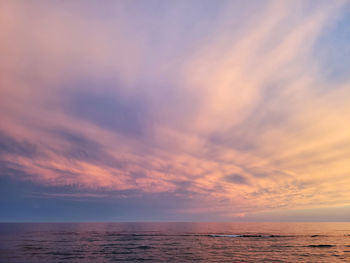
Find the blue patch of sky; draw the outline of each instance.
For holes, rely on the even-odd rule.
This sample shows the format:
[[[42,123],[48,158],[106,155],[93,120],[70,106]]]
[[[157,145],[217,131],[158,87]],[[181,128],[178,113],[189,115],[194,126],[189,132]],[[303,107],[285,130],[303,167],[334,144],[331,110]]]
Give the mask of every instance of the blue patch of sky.
[[[341,82],[349,79],[350,74],[350,4],[349,4],[343,8],[338,18],[335,19],[328,24],[321,33],[314,46],[313,58],[319,62],[319,67],[325,81],[337,82]]]

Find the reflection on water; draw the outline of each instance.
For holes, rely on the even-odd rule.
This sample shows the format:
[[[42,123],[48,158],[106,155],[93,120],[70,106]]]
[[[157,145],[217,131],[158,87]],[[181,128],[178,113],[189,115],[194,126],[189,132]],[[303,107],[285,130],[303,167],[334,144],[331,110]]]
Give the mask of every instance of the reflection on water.
[[[38,224],[30,223],[1,223],[0,228],[0,262],[130,262],[136,261],[163,262],[304,262],[342,262],[350,260],[350,223],[47,223]]]

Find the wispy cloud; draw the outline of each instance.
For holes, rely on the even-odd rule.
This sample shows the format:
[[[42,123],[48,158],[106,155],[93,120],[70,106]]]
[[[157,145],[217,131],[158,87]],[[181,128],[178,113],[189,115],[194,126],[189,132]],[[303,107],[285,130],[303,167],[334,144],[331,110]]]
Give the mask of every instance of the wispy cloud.
[[[140,5],[127,1],[109,2],[101,7],[98,3],[66,2],[35,3],[3,1],[0,5],[0,52],[2,59],[0,63],[0,116],[2,120],[0,138],[1,175],[15,177],[47,185],[70,185],[89,190],[100,189],[121,191],[130,190],[145,194],[165,192],[190,201],[190,207],[175,207],[184,213],[216,213],[220,216],[244,216],[249,212],[279,209],[299,209],[349,204],[350,179],[350,142],[349,138],[350,94],[348,71],[342,67],[342,77],[327,74],[332,70],[324,66],[325,56],[314,57],[325,48],[319,41],[326,41],[340,47],[333,55],[348,54],[348,45],[339,43],[329,32],[335,30],[347,32],[343,18],[349,7],[347,1],[308,1],[258,1],[244,4],[239,1],[197,1],[168,3],[142,1]],[[60,194],[46,194],[57,197],[94,197],[94,193]]]

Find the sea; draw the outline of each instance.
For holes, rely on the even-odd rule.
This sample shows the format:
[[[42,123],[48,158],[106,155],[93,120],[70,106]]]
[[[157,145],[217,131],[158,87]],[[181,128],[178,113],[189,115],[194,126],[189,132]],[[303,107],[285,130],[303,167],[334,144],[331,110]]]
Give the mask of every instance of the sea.
[[[145,223],[0,223],[0,263],[15,263],[19,262],[32,263],[67,262],[79,263],[94,262],[228,262],[350,262],[350,222],[324,223],[203,223],[188,222],[183,223],[149,222]]]

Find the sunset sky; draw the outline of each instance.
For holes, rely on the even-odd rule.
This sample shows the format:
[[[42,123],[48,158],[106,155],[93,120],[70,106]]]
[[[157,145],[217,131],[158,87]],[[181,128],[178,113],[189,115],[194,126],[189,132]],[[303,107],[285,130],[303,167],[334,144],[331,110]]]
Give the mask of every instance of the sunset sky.
[[[350,221],[350,2],[345,0],[285,1],[213,1],[195,0],[157,1],[148,0],[86,1],[20,1],[2,0],[0,7],[0,221]]]

